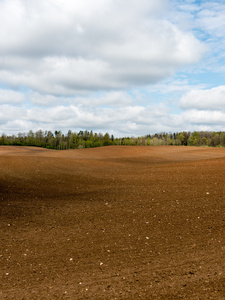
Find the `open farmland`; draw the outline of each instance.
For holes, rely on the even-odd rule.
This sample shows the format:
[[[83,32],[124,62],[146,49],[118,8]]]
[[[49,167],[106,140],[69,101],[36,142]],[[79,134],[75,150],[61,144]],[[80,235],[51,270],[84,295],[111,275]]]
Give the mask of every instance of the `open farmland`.
[[[225,299],[225,148],[204,148],[167,146],[155,147],[116,146],[90,149],[59,151],[28,147],[13,147],[1,146],[0,151],[0,240],[0,299]]]

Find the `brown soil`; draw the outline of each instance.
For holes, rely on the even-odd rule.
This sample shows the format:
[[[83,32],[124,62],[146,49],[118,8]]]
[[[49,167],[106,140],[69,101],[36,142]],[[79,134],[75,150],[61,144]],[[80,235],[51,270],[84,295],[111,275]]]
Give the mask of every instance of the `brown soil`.
[[[60,151],[23,147],[0,147],[0,240],[0,299],[225,299],[225,148],[165,147],[113,147],[77,150]]]

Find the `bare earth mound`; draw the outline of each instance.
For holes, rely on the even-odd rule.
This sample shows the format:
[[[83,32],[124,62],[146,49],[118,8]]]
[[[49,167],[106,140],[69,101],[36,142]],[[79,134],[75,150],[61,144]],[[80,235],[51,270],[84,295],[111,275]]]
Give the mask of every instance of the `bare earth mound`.
[[[0,227],[0,268],[1,272],[0,287],[0,299],[225,299],[225,149],[219,148],[169,147],[113,147],[77,150],[57,151],[27,147],[0,147]]]

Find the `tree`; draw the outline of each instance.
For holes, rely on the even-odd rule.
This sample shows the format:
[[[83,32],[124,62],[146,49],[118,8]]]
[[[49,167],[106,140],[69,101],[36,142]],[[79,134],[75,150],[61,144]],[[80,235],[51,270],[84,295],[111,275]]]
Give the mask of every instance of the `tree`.
[[[219,133],[215,132],[213,132],[213,136],[211,140],[211,143],[213,147],[219,146],[220,144],[220,137]]]
[[[190,137],[188,139],[188,145],[193,146],[197,146],[199,143],[199,133],[195,131],[190,135]]]
[[[6,141],[7,139],[5,134],[4,133],[1,135],[0,142],[1,145],[6,145]]]
[[[110,143],[111,141],[108,133],[106,133],[103,137],[103,146],[107,146],[111,144]]]
[[[54,148],[54,136],[52,132],[50,131],[46,131],[45,134],[45,140],[46,148]]]
[[[29,130],[27,137],[28,145],[30,146],[34,146],[35,144],[35,136],[33,131],[31,130]]]
[[[60,149],[62,138],[62,132],[60,131],[55,131],[55,143],[56,149]]]

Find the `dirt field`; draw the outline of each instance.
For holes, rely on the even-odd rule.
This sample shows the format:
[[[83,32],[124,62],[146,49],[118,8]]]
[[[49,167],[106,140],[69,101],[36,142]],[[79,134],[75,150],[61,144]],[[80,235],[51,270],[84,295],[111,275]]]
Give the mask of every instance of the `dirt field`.
[[[166,299],[225,299],[225,148],[165,147],[121,147],[117,146],[89,149],[60,151],[23,147],[2,147],[0,149],[0,240],[0,299]]]

